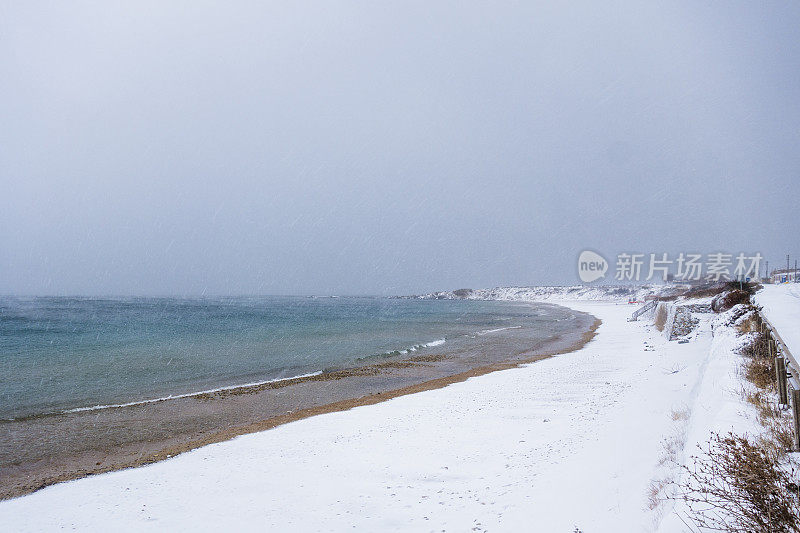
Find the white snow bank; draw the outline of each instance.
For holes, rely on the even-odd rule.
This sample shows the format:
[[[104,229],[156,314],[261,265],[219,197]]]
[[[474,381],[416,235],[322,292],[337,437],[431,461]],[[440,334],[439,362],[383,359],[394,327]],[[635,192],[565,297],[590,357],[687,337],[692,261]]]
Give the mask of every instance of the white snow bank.
[[[777,331],[786,344],[789,350],[796,358],[800,357],[800,284],[788,284],[772,285],[768,284],[753,297],[757,304],[762,306],[762,312]]]
[[[709,357],[712,339],[707,318],[686,344],[670,343],[646,322],[627,322],[630,306],[583,301],[569,306],[603,319],[597,338],[581,350],[518,368],[489,374],[440,389],[397,398],[383,403],[302,420],[271,430],[212,445],[152,465],[63,483],[11,501],[0,502],[0,522],[4,529],[18,531],[115,529],[143,531],[228,529],[290,531],[396,530],[455,531],[478,530],[572,532],[576,526],[585,532],[654,530],[659,516],[647,509],[647,489],[658,470],[664,436],[673,430],[672,410],[686,408],[698,417],[714,415],[724,369],[706,377],[715,360]]]

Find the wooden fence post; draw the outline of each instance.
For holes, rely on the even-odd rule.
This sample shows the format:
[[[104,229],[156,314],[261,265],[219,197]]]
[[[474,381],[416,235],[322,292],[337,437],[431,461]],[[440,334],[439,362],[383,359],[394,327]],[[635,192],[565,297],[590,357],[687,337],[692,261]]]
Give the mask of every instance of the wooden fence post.
[[[800,450],[800,389],[792,387],[791,395],[792,397],[792,405],[794,429],[794,441],[796,451]]]
[[[775,358],[776,368],[776,374],[779,396],[779,401],[781,405],[788,405],[787,390],[787,379],[785,361],[784,356],[779,356]]]

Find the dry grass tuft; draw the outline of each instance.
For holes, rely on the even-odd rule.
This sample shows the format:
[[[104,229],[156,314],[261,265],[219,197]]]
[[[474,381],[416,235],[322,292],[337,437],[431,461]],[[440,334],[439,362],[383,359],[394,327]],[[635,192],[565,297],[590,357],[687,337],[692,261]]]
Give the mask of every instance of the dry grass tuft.
[[[760,327],[760,321],[755,313],[750,313],[747,317],[737,323],[736,327],[737,331],[741,334],[754,333],[759,331]]]
[[[669,478],[660,478],[658,479],[651,480],[647,493],[648,503],[648,509],[655,510],[661,503],[665,499],[663,495],[666,488],[673,484],[673,480]]]
[[[668,463],[677,463],[678,461],[679,454],[684,448],[686,441],[686,431],[685,427],[680,427],[675,430],[672,435],[662,441],[662,454],[657,465],[661,466]]]
[[[745,356],[745,361],[743,365],[743,372],[746,379],[761,389],[772,391],[777,390],[777,382],[774,356],[770,356],[769,347],[769,340],[767,335],[763,333],[754,333],[751,341],[743,346],[740,350],[741,355]]]
[[[773,390],[777,388],[776,381],[776,374],[774,361],[768,361],[756,359],[750,359],[745,365],[745,377],[761,389]]]
[[[757,421],[766,431],[765,435],[760,437],[762,446],[771,447],[778,453],[782,454],[793,448],[794,442],[790,415],[778,406],[773,397],[773,393],[759,389],[747,391],[743,389],[741,393],[744,400],[756,408]]]
[[[678,410],[672,409],[670,414],[672,421],[684,421],[688,420],[690,413],[688,407],[683,408]]]
[[[658,331],[663,331],[666,324],[667,316],[667,310],[665,305],[659,304],[656,309],[656,316],[655,314],[654,324]]]

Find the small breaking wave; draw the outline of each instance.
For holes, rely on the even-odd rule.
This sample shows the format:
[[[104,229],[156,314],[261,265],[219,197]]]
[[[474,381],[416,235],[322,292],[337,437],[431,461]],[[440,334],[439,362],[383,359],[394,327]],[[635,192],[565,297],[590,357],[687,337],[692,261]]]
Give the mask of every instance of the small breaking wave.
[[[405,355],[418,351],[422,349],[440,346],[446,343],[446,339],[443,338],[425,343],[416,344],[404,349],[392,350],[372,356],[362,357],[357,360],[361,361],[374,357],[387,357]]]
[[[521,328],[523,326],[517,325],[515,326],[503,327],[499,328],[484,330],[480,331],[475,334],[478,336],[482,336],[488,334],[502,331],[506,330],[515,329]]]
[[[153,399],[137,401],[120,404],[100,405],[89,407],[82,407],[62,411],[63,414],[70,413],[105,409],[126,407],[151,403],[156,403],[162,401],[198,396],[228,390],[251,387],[272,383],[305,378],[320,375],[322,371],[309,373],[295,376],[265,380],[255,382],[221,387],[200,391],[175,395],[171,395]]]
[[[415,352],[421,349],[439,346],[444,345],[446,341],[443,337],[442,339],[435,340],[427,343],[417,344],[405,349],[401,350],[397,350],[390,352],[388,352],[384,355],[406,355],[410,353]]]
[[[193,392],[174,395],[170,395],[162,397],[116,404],[99,405],[67,409],[54,412],[37,414],[37,415],[7,418],[2,420],[9,422],[31,418],[83,412],[127,407],[155,403],[170,400],[193,397],[223,391],[250,387],[296,379],[301,379],[316,376],[322,374],[322,370],[310,373],[249,383],[233,385]]]

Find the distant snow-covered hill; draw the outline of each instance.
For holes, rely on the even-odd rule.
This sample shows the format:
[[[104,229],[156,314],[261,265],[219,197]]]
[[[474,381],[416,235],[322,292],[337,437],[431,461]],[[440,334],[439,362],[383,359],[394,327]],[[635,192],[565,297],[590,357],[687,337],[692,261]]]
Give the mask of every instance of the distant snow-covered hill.
[[[643,301],[647,296],[662,295],[667,294],[676,289],[674,285],[643,285],[635,286],[607,285],[587,286],[579,285],[575,286],[501,287],[489,289],[460,289],[452,291],[442,291],[421,295],[413,296],[409,298],[428,299],[459,299],[482,300],[621,300],[627,301],[632,300]]]

